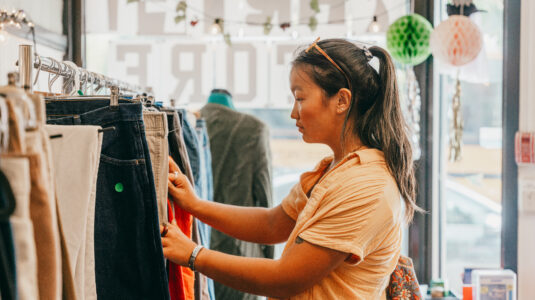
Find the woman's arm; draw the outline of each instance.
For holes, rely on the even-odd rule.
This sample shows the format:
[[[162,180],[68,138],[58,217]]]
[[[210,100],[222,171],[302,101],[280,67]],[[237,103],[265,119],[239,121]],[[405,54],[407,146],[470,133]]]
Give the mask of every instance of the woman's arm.
[[[234,256],[203,248],[198,255],[194,265],[198,271],[219,282],[231,287],[245,292],[277,298],[286,298],[304,291],[317,283],[340,265],[348,257],[346,253],[318,246],[297,238],[297,242],[290,246],[283,257],[278,260]],[[195,246],[176,226],[170,225],[168,233],[162,240],[164,256],[174,262],[183,266],[187,266],[189,258]]]
[[[241,240],[257,243],[266,244],[272,244],[286,241],[290,233],[293,229],[295,225],[295,221],[288,216],[280,206],[273,208],[243,207],[223,204],[199,199],[195,194],[186,176],[180,173],[180,170],[170,162],[170,169],[179,173],[169,174],[169,180],[168,184],[169,196],[184,209],[189,212],[203,222],[222,232]]]

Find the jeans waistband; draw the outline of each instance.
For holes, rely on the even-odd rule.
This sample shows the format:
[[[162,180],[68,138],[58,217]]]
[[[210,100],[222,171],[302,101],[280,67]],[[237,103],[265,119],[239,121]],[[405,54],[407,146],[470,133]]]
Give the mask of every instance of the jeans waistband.
[[[163,112],[143,112],[143,118],[145,126],[145,130],[146,134],[154,135],[154,133],[162,133],[163,135],[167,135],[168,128],[167,121],[167,114]]]
[[[120,121],[142,121],[142,107],[141,103],[136,103],[128,101],[122,100],[118,107],[111,107],[108,100],[48,100],[46,103],[46,113],[49,120],[53,119],[55,124],[66,125],[97,124],[103,126]]]

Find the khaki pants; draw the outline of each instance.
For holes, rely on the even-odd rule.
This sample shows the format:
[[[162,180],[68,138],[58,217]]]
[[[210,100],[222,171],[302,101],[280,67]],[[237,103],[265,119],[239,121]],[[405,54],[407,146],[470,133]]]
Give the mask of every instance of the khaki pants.
[[[168,140],[168,132],[167,115],[162,112],[143,112],[143,119],[145,126],[145,134],[149,149],[152,168],[155,183],[157,198],[158,215],[160,223],[168,221],[167,205],[168,185],[167,185],[169,169],[168,162],[169,151]]]
[[[102,136],[98,131],[100,126],[76,126],[46,125],[45,128],[50,136],[62,136],[51,140],[54,174],[55,172],[56,194],[58,206],[58,212],[69,258],[71,271],[74,277],[74,283],[77,299],[96,299],[94,244],[94,226],[96,187],[102,140]]]
[[[7,178],[9,182],[16,201],[16,209],[10,217],[10,222],[12,227],[16,257],[17,281],[17,292],[20,300],[26,300],[39,299],[39,295],[37,277],[37,261],[33,227],[30,215],[30,168],[28,158],[20,156],[1,155],[0,160],[0,168]]]

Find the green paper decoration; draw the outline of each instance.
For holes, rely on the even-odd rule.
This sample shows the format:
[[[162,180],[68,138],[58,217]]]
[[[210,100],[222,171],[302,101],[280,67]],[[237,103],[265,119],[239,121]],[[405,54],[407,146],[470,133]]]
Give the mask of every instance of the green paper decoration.
[[[232,46],[232,44],[231,37],[229,33],[225,33],[227,34],[223,34],[223,37],[225,42],[228,46]]]
[[[318,25],[318,22],[315,16],[311,16],[313,17],[310,17],[309,21],[308,26],[313,33],[316,29]]]
[[[177,24],[185,20],[186,18],[186,14],[187,4],[185,1],[181,1],[177,4],[176,11],[177,15],[176,15],[174,20],[175,22],[175,24]]]
[[[269,35],[273,27],[273,25],[271,23],[271,18],[272,17],[268,16],[266,22],[263,24],[264,28],[264,33],[265,35]]]
[[[319,13],[320,11],[319,4],[318,0],[311,0],[310,3],[310,7],[315,13]]]
[[[430,38],[433,28],[427,19],[417,14],[409,14],[398,19],[393,23],[391,24],[387,32],[387,47],[390,53],[395,60],[402,64],[410,66],[414,66],[424,62],[431,53],[430,44]]]

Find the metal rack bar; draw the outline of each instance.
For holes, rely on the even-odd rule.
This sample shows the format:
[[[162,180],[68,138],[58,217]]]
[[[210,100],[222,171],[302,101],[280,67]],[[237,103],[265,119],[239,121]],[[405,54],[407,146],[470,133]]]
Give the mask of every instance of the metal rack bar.
[[[32,54],[32,45],[19,45],[19,61],[21,62],[19,65],[19,73],[21,84],[23,88],[32,92],[32,72],[33,68],[31,64]]]
[[[97,89],[104,88],[118,87],[121,92],[128,92],[141,94],[147,91],[139,85],[134,85],[102,75],[97,73],[91,72],[85,69],[77,67],[75,68],[62,62],[49,57],[35,55],[32,60],[32,45],[19,45],[19,72],[21,75],[21,85],[24,87],[29,87],[30,91],[33,85],[31,73],[31,69],[35,68],[38,70],[47,72],[61,76],[69,80],[74,80],[77,75],[81,83],[97,85]]]

